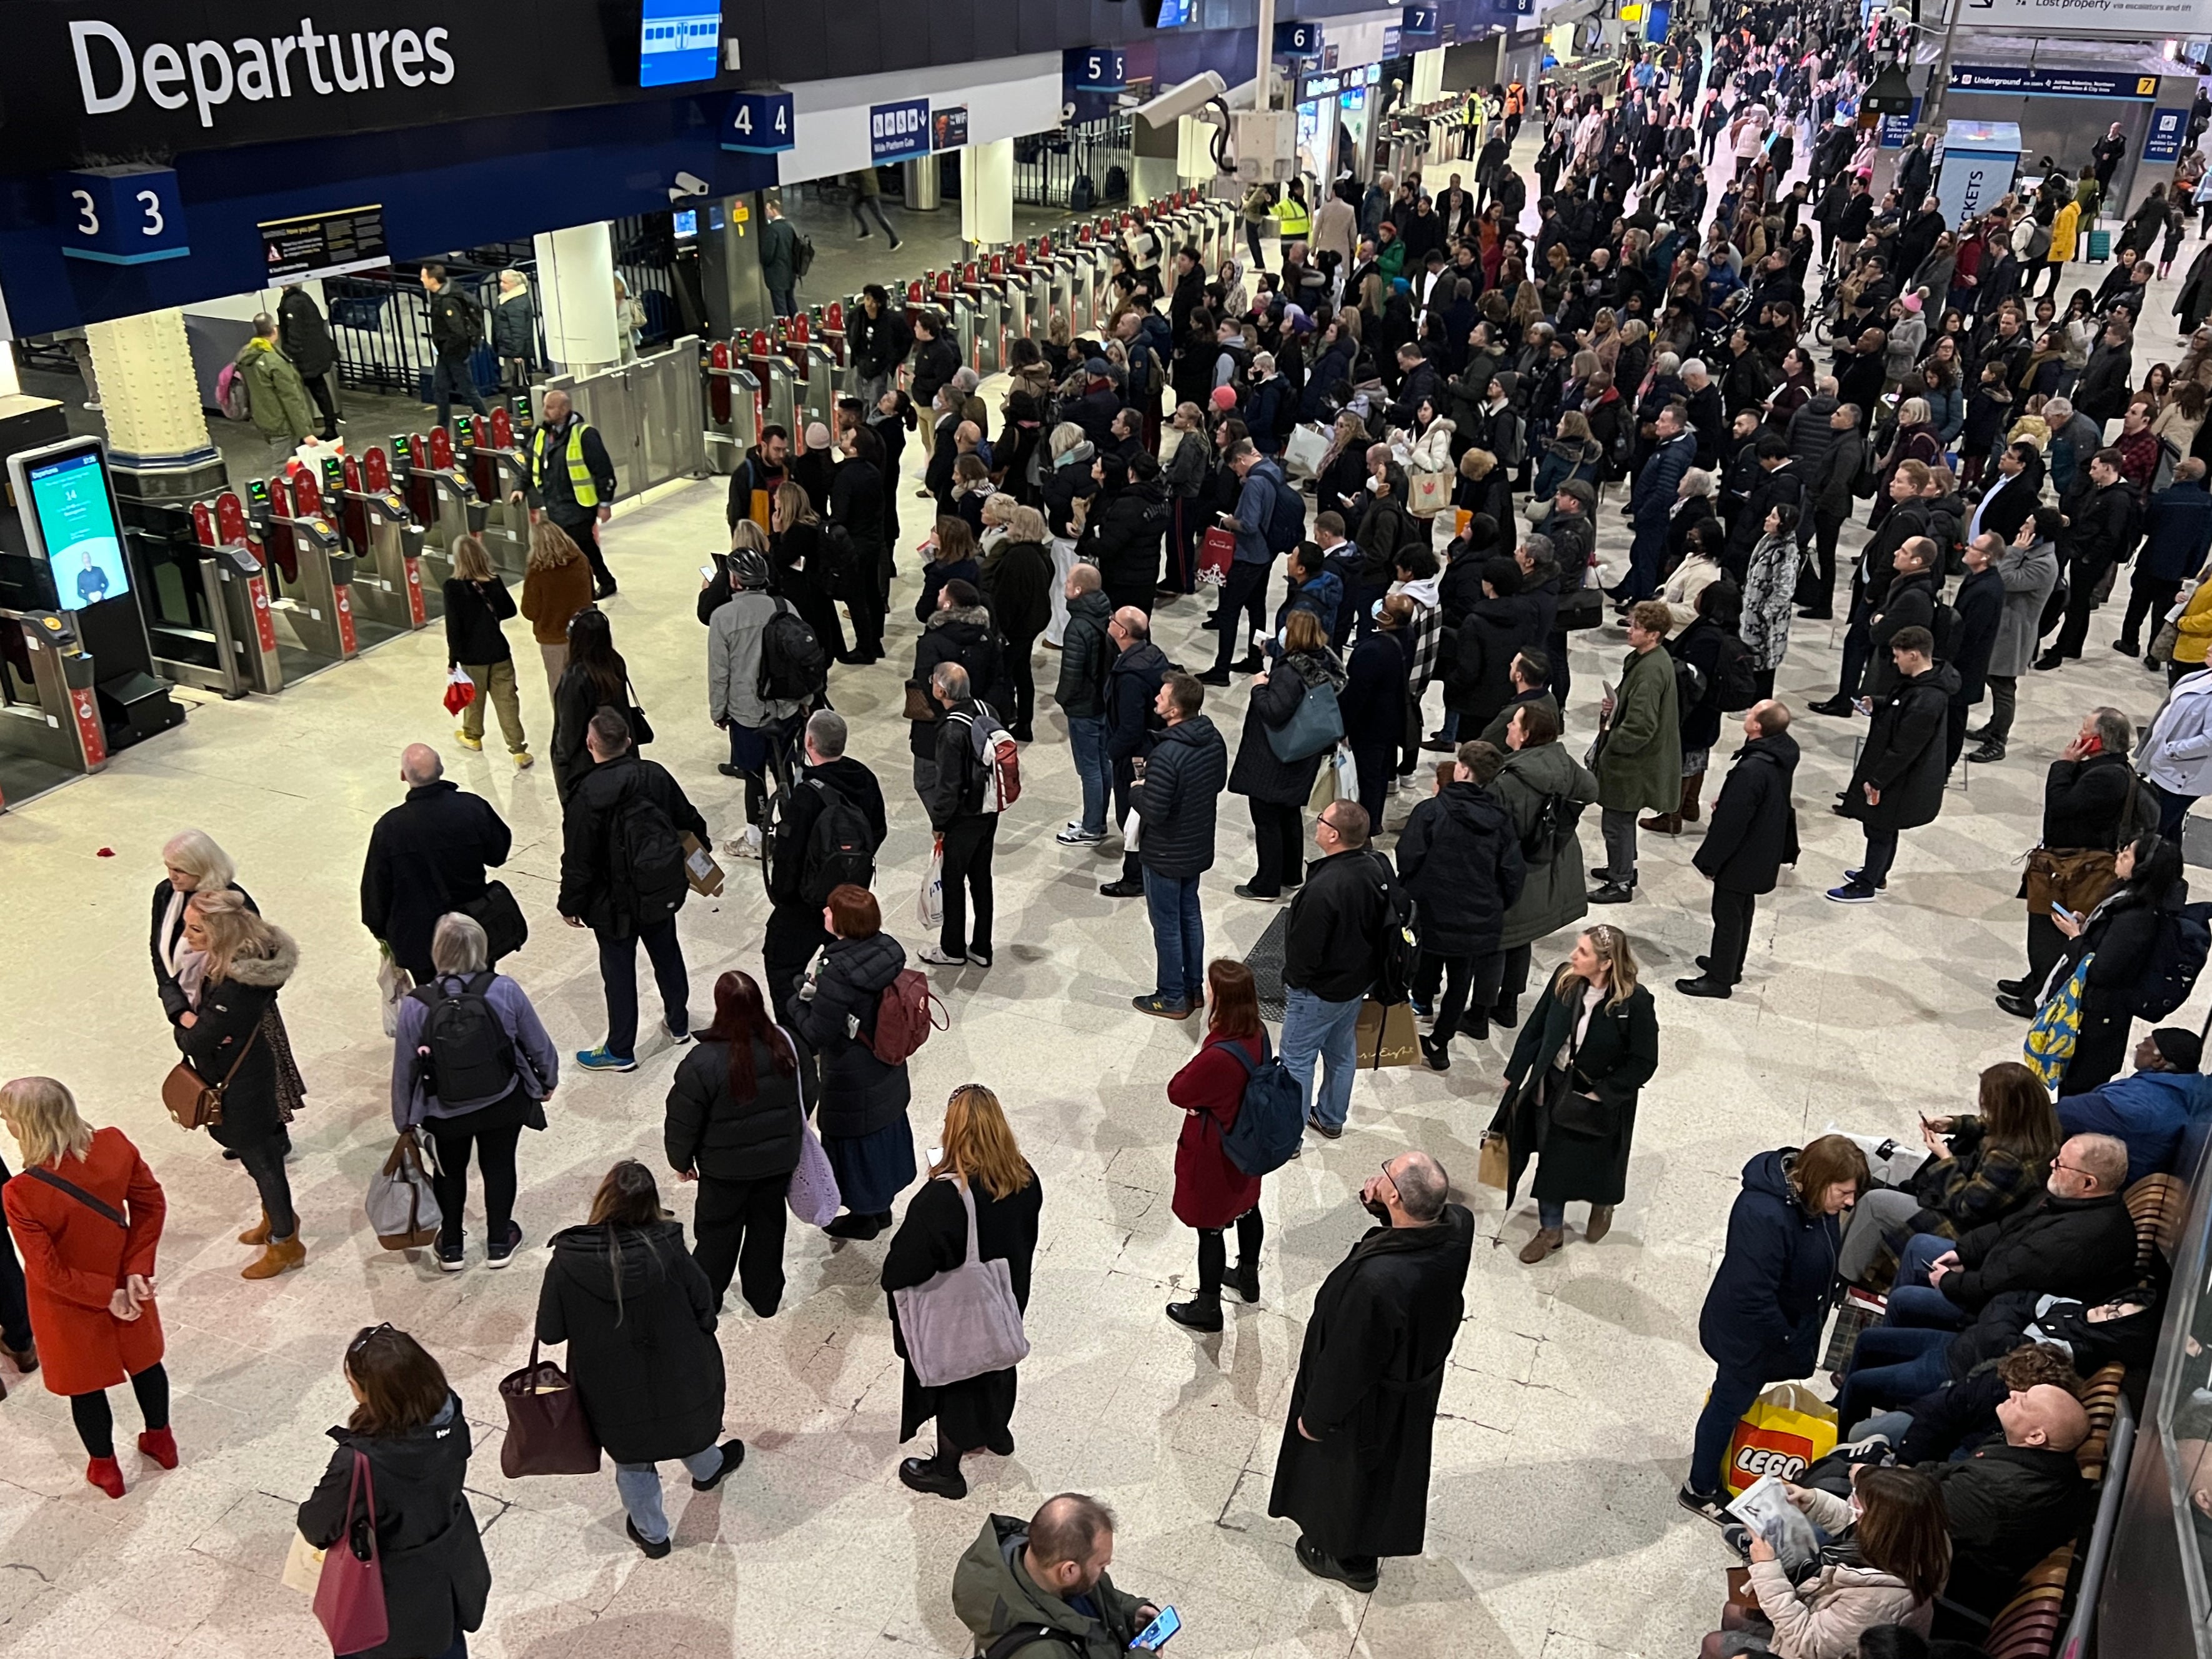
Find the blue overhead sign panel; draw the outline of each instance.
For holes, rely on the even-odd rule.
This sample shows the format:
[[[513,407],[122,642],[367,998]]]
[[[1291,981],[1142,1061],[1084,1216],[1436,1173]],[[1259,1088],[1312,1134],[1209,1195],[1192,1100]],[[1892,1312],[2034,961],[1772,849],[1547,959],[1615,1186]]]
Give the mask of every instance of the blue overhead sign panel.
[[[184,258],[190,252],[177,173],[170,168],[138,166],[118,166],[76,171],[58,175],[60,247],[64,257],[115,265],[136,265]]]
[[[2148,101],[2156,98],[2160,76],[2154,74],[2075,70],[2008,65],[1993,66],[1954,64],[1950,71],[1949,86],[1952,90],[2022,95]]]
[[[1074,121],[1095,120],[1112,114],[1127,82],[1125,54],[1121,48],[1093,47],[1066,50],[1063,54],[1063,103],[1073,107]]]
[[[869,115],[872,164],[879,165],[927,156],[931,152],[930,104],[927,97],[872,106]]]
[[[1278,58],[1308,58],[1319,56],[1322,49],[1322,29],[1318,23],[1294,21],[1276,23],[1274,30],[1273,55]]]
[[[647,88],[682,84],[713,79],[719,70],[721,27],[720,0],[644,0],[640,37],[640,87]]]
[[[790,93],[739,93],[732,96],[720,144],[726,150],[751,153],[777,153],[795,148],[793,102]]]
[[[1401,22],[1401,34],[1431,36],[1438,33],[1438,8],[1432,6],[1409,6],[1403,7]]]
[[[1158,27],[1162,29],[1185,27],[1194,21],[1198,0],[1161,0]]]
[[[2185,108],[2160,108],[2154,110],[2141,153],[2141,159],[2146,163],[2169,164],[2179,158],[2190,112]]]

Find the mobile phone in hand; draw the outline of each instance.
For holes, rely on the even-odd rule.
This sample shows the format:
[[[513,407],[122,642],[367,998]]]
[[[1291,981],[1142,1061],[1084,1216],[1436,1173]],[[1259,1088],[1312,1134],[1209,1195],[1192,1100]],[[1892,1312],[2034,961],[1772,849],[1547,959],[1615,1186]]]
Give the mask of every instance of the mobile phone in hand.
[[[2079,914],[2055,902],[2051,906],[2051,912],[2054,917],[2062,917],[2070,922],[2079,923],[2081,918]]]
[[[1134,1652],[1155,1652],[1159,1650],[1170,1638],[1178,1632],[1181,1626],[1179,1616],[1173,1606],[1162,1610],[1158,1614],[1131,1643],[1129,1650]]]

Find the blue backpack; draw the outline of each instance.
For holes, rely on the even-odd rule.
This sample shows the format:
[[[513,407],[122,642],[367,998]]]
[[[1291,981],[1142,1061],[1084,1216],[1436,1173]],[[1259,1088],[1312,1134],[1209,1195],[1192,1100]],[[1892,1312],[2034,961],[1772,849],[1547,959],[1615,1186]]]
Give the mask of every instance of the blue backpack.
[[[1297,1152],[1304,1133],[1305,1109],[1300,1085],[1275,1054],[1263,1029],[1261,1060],[1254,1061],[1239,1041],[1221,1045],[1246,1069],[1247,1078],[1237,1116],[1221,1140],[1224,1152],[1237,1167],[1249,1176],[1261,1176],[1283,1167]]]

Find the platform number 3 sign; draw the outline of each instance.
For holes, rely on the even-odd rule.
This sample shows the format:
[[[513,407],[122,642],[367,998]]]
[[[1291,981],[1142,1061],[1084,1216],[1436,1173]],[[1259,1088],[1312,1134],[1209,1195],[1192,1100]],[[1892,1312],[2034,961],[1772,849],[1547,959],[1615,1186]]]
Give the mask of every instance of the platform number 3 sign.
[[[59,176],[60,210],[58,216],[62,252],[67,257],[111,264],[132,265],[186,257],[190,252],[177,174],[168,168],[122,166],[72,171]]]
[[[774,153],[792,150],[795,146],[792,95],[787,93],[773,94],[740,93],[732,95],[720,143],[724,150],[758,153]]]

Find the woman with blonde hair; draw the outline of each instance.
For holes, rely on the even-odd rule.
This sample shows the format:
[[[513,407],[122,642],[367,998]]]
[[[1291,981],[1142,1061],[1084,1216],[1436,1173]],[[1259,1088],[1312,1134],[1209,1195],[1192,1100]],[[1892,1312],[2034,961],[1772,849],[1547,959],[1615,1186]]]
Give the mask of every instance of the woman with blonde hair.
[[[465,705],[456,738],[465,748],[482,750],[487,701],[496,707],[501,733],[518,770],[532,765],[520,714],[517,682],[510,647],[500,626],[503,619],[517,613],[515,603],[495,569],[480,538],[468,533],[456,538],[453,545],[453,574],[442,584],[449,671],[459,666],[476,685],[476,695]]]
[[[240,1243],[262,1247],[240,1276],[258,1280],[301,1267],[306,1260],[284,1164],[286,1122],[304,1093],[276,1011],[278,994],[299,966],[298,945],[289,934],[264,921],[234,890],[197,890],[186,904],[177,977],[188,1005],[173,1018],[173,1032],[185,1064],[204,1086],[222,1089],[221,1118],[209,1126],[210,1137],[234,1154],[260,1190],[261,1219],[238,1237]]]
[[[768,550],[775,580],[775,590],[789,601],[829,654],[841,658],[847,651],[843,627],[836,605],[833,574],[829,568],[821,518],[806,489],[787,478],[773,493]],[[757,534],[757,528],[745,520],[740,523]]]
[[[956,1500],[967,1495],[959,1461],[967,1453],[981,1449],[1007,1457],[1015,1450],[1009,1422],[1016,1402],[1016,1370],[1011,1367],[932,1388],[918,1381],[900,1325],[896,1292],[920,1286],[974,1256],[983,1261],[1005,1261],[1016,1303],[1027,1309],[1042,1203],[1042,1183],[1021,1152],[995,1093],[974,1082],[952,1091],[939,1139],[941,1150],[890,1246],[879,1280],[890,1300],[895,1349],[905,1361],[900,1439],[909,1440],[933,1417],[939,1427],[935,1455],[902,1460],[898,1478],[909,1488]]]
[[[1638,968],[1626,933],[1607,923],[1583,929],[1568,961],[1559,969],[1543,1000],[1522,1029],[1504,1073],[1505,1095],[1490,1129],[1506,1137],[1510,1169],[1506,1201],[1510,1207],[1529,1158],[1540,1160],[1532,1191],[1538,1202],[1539,1228],[1519,1256],[1532,1266],[1564,1246],[1565,1204],[1581,1200],[1591,1205],[1585,1240],[1595,1244],[1608,1231],[1614,1208],[1623,1200],[1639,1091],[1656,1072],[1660,1053],[1656,1010],[1650,991],[1638,983]]]
[[[178,981],[178,972],[184,950],[185,908],[195,892],[230,890],[251,910],[258,907],[236,881],[234,866],[227,853],[204,831],[188,828],[170,837],[161,851],[166,874],[153,890],[150,952],[159,994],[167,1015],[173,1020],[190,1007],[190,1000]]]
[[[26,1301],[38,1353],[9,1348],[8,1356],[21,1370],[39,1367],[48,1392],[69,1399],[72,1419],[88,1454],[86,1480],[117,1498],[126,1491],[112,1444],[112,1419],[105,1391],[129,1378],[146,1425],[137,1442],[140,1453],[167,1470],[179,1460],[168,1420],[169,1396],[161,1324],[155,1305],[155,1257],[167,1211],[162,1189],[131,1142],[113,1127],[94,1130],[82,1119],[70,1090],[51,1078],[25,1077],[0,1085],[0,1118],[20,1147],[25,1171],[9,1179],[0,1164],[0,1206],[23,1254]]]
[[[592,577],[588,563],[570,537],[549,517],[542,517],[531,526],[529,556],[520,605],[521,615],[532,623],[547,677],[549,693],[556,690],[568,660],[568,628],[574,617],[594,604]]]

